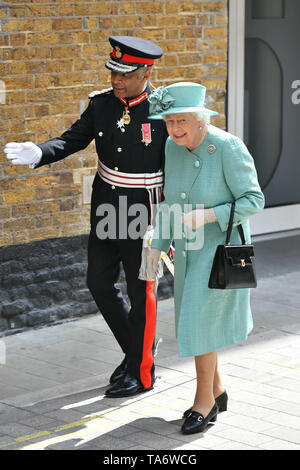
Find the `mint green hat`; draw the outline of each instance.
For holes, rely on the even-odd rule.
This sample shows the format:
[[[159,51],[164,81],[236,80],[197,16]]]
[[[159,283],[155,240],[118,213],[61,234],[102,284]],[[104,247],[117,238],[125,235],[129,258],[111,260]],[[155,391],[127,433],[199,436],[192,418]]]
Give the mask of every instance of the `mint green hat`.
[[[197,83],[189,82],[180,82],[164,87],[162,86],[154,90],[147,98],[150,103],[150,107],[149,112],[150,112],[149,119],[163,119],[163,116],[169,114],[182,113],[186,113],[204,110],[208,111],[211,116],[218,115],[216,111],[208,110],[205,106],[205,101],[206,87]]]

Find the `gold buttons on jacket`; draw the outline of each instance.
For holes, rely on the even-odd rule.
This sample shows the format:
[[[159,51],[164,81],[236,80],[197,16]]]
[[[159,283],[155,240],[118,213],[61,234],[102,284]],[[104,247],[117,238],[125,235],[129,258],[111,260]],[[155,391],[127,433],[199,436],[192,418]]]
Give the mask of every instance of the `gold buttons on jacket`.
[[[113,189],[114,191],[115,187],[114,184],[113,186],[112,184],[111,189]]]
[[[199,160],[196,160],[194,163],[194,167],[199,168],[200,167],[200,163]]]
[[[122,152],[122,148],[120,147],[118,147],[117,150],[118,152]]]
[[[103,132],[101,131],[97,134],[101,137],[103,136]]]
[[[114,167],[114,170],[117,171],[118,171],[118,167]]]

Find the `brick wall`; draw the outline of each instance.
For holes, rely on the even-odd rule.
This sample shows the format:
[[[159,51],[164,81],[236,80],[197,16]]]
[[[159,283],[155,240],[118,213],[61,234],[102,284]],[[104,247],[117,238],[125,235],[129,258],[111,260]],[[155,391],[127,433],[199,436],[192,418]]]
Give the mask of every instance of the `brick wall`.
[[[136,35],[156,42],[164,49],[165,55],[158,61],[153,74],[152,83],[157,86],[183,80],[201,83],[207,87],[213,106],[221,114],[214,122],[221,127],[225,127],[224,105],[227,69],[227,1],[156,0],[132,1],[120,0],[106,1],[66,0],[18,0],[0,1],[0,124],[0,148],[8,141],[31,141],[39,143],[60,134],[74,122],[88,103],[88,92],[109,86],[109,72],[103,67],[111,49],[107,40],[109,35]],[[96,160],[93,143],[87,149],[60,162],[33,171],[26,166],[13,166],[8,163],[4,154],[0,151],[0,246],[21,244],[51,238],[84,234],[88,232],[89,204],[83,204],[82,195],[83,175],[90,175],[95,172]],[[1,88],[5,87],[6,93],[1,92]]]

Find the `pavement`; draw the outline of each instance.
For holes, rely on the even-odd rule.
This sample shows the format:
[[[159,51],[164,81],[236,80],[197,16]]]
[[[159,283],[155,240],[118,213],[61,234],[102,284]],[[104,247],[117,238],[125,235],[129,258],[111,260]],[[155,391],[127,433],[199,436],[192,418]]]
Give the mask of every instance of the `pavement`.
[[[197,453],[203,450],[300,450],[300,234],[294,232],[274,239],[266,237],[257,238],[256,248],[258,287],[252,290],[252,305],[254,328],[247,341],[219,350],[219,364],[225,387],[229,396],[228,411],[218,415],[216,423],[210,425],[206,432],[192,435],[183,435],[180,430],[183,411],[192,405],[195,389],[194,358],[178,358],[174,331],[173,298],[159,302],[157,338],[161,338],[156,359],[157,382],[153,390],[130,398],[109,399],[104,396],[110,374],[123,358],[117,345],[100,314],[0,337],[0,450],[81,450],[138,452],[168,451],[168,455],[176,451]]]

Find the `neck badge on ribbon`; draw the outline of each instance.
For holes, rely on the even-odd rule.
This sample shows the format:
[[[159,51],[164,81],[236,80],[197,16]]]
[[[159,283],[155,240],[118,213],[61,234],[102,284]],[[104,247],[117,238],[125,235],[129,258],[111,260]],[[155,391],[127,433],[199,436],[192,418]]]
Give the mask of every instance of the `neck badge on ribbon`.
[[[123,132],[125,132],[125,126],[129,125],[131,121],[130,113],[129,108],[130,108],[137,105],[146,100],[148,93],[148,92],[143,91],[145,92],[141,93],[138,97],[129,100],[124,98],[119,98],[122,103],[123,103],[125,107],[125,112],[124,110],[122,116],[117,122],[117,127]]]

